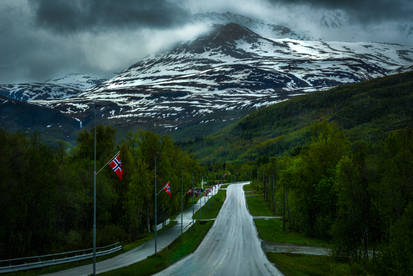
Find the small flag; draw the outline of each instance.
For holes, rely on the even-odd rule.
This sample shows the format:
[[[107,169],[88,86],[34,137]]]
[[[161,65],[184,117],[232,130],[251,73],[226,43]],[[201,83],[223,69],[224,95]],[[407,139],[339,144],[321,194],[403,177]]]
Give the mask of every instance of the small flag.
[[[170,183],[168,180],[168,182],[163,189],[164,189],[164,191],[168,193],[169,197],[171,197],[171,194]]]
[[[109,165],[119,178],[121,181],[123,178],[123,173],[122,164],[120,158],[120,154],[118,153],[112,160]]]
[[[187,195],[192,195],[193,193],[193,188],[192,188],[188,190]]]

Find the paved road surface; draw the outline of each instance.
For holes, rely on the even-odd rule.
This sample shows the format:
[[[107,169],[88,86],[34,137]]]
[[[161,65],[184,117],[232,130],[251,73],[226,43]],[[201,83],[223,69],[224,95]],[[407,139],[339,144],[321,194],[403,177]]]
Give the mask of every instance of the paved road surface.
[[[153,239],[138,247],[125,253],[118,255],[114,257],[97,263],[96,266],[96,272],[101,273],[115,269],[127,266],[140,261],[154,254],[154,241]],[[158,236],[157,245],[158,252],[170,244],[181,235],[181,218],[179,214],[177,218],[178,223]],[[73,275],[73,276],[88,275],[93,273],[92,263],[87,265],[81,266],[46,275],[66,276]],[[192,224],[192,214],[193,212],[192,207],[184,211],[183,221],[184,231],[188,230]],[[215,189],[210,196],[201,198],[195,206],[195,212],[202,206],[205,204],[210,197],[218,192],[218,189]]]
[[[246,207],[246,203],[242,186],[247,183],[241,184],[232,184],[227,189],[227,197],[217,218],[213,226],[208,233],[195,252],[173,265],[157,274],[158,275],[222,275],[229,276],[234,275],[238,276],[245,275],[282,275],[267,259],[260,245],[253,219]]]

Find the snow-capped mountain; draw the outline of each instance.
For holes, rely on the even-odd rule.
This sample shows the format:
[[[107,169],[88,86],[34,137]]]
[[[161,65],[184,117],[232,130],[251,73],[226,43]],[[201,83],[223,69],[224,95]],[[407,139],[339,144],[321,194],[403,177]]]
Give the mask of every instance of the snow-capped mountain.
[[[107,79],[102,78],[99,76],[93,76],[89,74],[85,74],[73,73],[72,74],[68,74],[59,76],[57,76],[45,82],[48,83],[64,86],[79,90],[86,90],[94,87],[105,81]]]
[[[279,38],[288,38],[301,40],[310,39],[309,35],[305,33],[297,33],[292,30],[288,26],[279,24],[274,24],[263,20],[229,12],[222,13],[212,12],[208,12],[206,13],[198,13],[193,16],[192,21],[195,23],[202,23],[211,26],[219,24],[224,25],[231,23],[235,23],[245,27],[262,36],[268,37]]]
[[[18,84],[0,84],[0,95],[2,95],[10,98],[24,101],[39,100],[59,99],[63,99],[77,96],[80,92],[80,90],[50,83],[20,83]]]
[[[141,60],[116,76],[94,87],[82,91],[78,93],[50,96],[39,98],[27,96],[30,103],[57,110],[78,120],[85,126],[92,121],[95,106],[100,123],[108,123],[120,128],[128,129],[137,127],[152,128],[159,130],[178,130],[199,128],[221,127],[259,107],[286,100],[291,97],[348,83],[357,82],[413,69],[413,47],[394,44],[308,41],[285,38],[266,38],[238,24],[232,23],[224,25],[217,25],[208,33],[194,40],[180,44],[173,49]],[[192,131],[191,135],[198,135]]]
[[[294,96],[343,84],[355,82],[413,69],[413,48],[394,44],[309,41],[303,41],[291,39],[275,39],[265,38],[244,27],[234,23],[218,26],[213,31],[192,41],[181,44],[172,50],[158,55],[146,58],[133,65],[115,77],[70,99],[58,100],[32,100],[36,104],[48,106],[85,121],[90,121],[92,103],[97,102],[99,117],[113,124],[154,126],[175,129],[207,122],[217,123],[235,119],[258,107],[282,101]]]
[[[68,75],[60,76],[44,82],[9,84],[0,84],[0,94],[9,98],[25,101],[40,100],[68,99],[79,95],[83,91],[91,88],[105,81],[101,77],[82,74],[70,74]]]
[[[331,11],[329,12],[327,11],[321,16],[320,21],[321,26],[328,28],[339,29],[337,28],[343,27],[346,23],[346,19],[344,13],[341,11]]]

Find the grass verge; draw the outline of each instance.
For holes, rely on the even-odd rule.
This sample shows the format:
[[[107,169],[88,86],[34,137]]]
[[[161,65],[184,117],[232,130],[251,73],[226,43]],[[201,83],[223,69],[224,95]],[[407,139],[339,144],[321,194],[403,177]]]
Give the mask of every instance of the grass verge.
[[[274,215],[270,209],[269,205],[264,199],[263,194],[255,194],[249,193],[246,197],[247,206],[249,211],[252,216],[274,216]]]
[[[225,200],[226,196],[226,190],[219,190],[217,194],[208,200],[208,202],[199,210],[194,214],[194,218],[197,219],[211,219],[216,218]]]
[[[68,263],[46,267],[38,269],[28,270],[24,271],[12,272],[3,275],[10,276],[31,276],[47,274],[69,269],[79,266],[87,265],[92,263],[92,259]],[[152,239],[154,235],[153,233],[149,233],[142,238],[130,243],[124,244],[122,250],[106,256],[97,257],[96,261],[99,262],[116,256],[126,252],[133,249],[142,244]],[[165,231],[178,223],[175,221],[171,221],[167,226],[159,231],[159,234]]]
[[[248,184],[243,186],[244,191],[253,191],[254,190],[252,184]]]
[[[324,275],[362,275],[360,271],[356,271],[352,266],[347,263],[340,262],[336,261],[331,257],[325,256],[315,256],[299,255],[289,254],[271,253],[267,253],[268,258],[285,276]]]
[[[326,241],[309,237],[303,234],[295,232],[288,232],[288,229],[284,232],[282,229],[282,219],[255,219],[254,221],[260,238],[263,240],[272,242],[283,243],[287,243],[300,245],[315,246],[321,246],[328,247],[329,243]]]
[[[326,241],[309,237],[303,234],[295,232],[290,232],[286,229],[285,233],[282,229],[282,219],[256,219],[254,220],[260,239],[267,241],[281,243],[288,243],[300,245],[317,246],[323,246],[328,247],[329,243]],[[268,204],[264,199],[263,194],[254,194],[257,196],[246,196],[246,200],[248,209],[252,216],[272,216],[275,214],[272,213]],[[244,190],[248,189],[252,190],[250,185],[244,185]]]
[[[123,276],[130,275],[151,275],[164,269],[193,252],[201,242],[209,230],[213,223],[211,220],[207,222],[198,222],[166,248],[159,252],[157,256],[151,256],[142,261],[123,268],[104,273],[101,275],[119,275]]]

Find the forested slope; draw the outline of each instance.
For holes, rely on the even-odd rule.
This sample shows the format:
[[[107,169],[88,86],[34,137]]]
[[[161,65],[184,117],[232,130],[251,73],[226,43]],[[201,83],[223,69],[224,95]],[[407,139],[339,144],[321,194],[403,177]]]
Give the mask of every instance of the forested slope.
[[[325,120],[336,123],[339,127],[344,129],[351,140],[365,139],[374,141],[384,138],[389,131],[413,126],[413,71],[383,78],[375,79],[361,83],[346,85],[329,90],[296,97],[285,102],[269,106],[261,109],[248,115],[241,120],[212,136],[194,139],[181,144],[187,149],[191,151],[203,161],[244,160],[252,160],[264,154],[269,156],[281,154],[286,151],[291,151],[297,146],[310,142],[310,125],[315,122]]]

